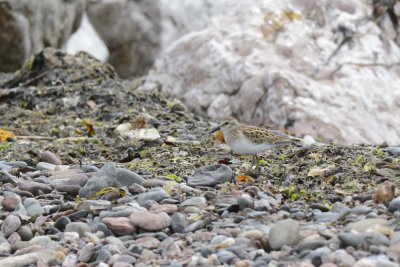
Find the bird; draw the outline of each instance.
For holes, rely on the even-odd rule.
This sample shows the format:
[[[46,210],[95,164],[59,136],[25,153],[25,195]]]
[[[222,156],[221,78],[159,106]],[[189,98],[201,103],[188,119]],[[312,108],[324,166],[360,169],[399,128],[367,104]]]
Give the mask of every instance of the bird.
[[[253,159],[252,164],[247,171],[247,174],[256,163],[256,169],[260,168],[257,154],[261,153],[274,148],[287,145],[298,145],[301,140],[297,138],[289,136],[282,132],[277,130],[272,130],[239,123],[235,118],[229,118],[224,121],[217,127],[211,130],[209,134],[221,131],[223,134],[225,142],[235,154],[242,155],[251,155]]]

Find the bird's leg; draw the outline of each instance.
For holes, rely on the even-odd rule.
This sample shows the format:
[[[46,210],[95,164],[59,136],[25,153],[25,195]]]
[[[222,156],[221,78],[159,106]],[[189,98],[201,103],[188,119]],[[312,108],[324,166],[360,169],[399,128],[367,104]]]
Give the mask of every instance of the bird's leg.
[[[254,156],[256,161],[256,166],[255,170],[259,169],[258,170],[258,176],[261,172],[260,163],[260,161],[257,155]]]
[[[248,169],[247,168],[246,175],[248,176],[250,174],[251,170],[254,165],[254,154],[252,157],[252,162]]]

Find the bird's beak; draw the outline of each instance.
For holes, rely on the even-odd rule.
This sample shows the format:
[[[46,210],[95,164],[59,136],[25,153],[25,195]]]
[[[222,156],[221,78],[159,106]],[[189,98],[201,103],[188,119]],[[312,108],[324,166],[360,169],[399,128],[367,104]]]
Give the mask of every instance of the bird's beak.
[[[215,133],[216,132],[220,130],[222,126],[221,125],[217,127],[210,131],[209,134]]]

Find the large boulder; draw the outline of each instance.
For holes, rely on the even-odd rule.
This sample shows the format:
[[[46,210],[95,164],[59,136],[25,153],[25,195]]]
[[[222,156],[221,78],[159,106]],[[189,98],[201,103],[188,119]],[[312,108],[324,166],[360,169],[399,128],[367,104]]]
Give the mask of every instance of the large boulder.
[[[68,38],[79,26],[82,16],[84,8],[83,1],[43,0],[39,1],[21,0],[9,0],[0,2],[0,71],[9,72],[15,71],[21,67],[23,63],[30,55],[39,51],[46,47],[62,48]]]
[[[152,65],[155,57],[158,54],[160,46],[160,22],[161,24],[160,13],[159,0],[150,1],[138,0],[133,1],[125,0],[102,0],[100,1],[90,2],[87,8],[88,17],[91,23],[109,50],[109,57],[108,62],[115,67],[118,74],[124,78],[145,74],[150,66]]]
[[[370,17],[372,6],[360,1],[327,0],[323,1],[288,0],[274,1],[251,0],[237,2],[227,5],[223,14],[213,16],[205,28],[185,35],[169,47],[157,61],[147,77],[144,89],[160,88],[169,94],[180,98],[200,113],[204,113],[215,119],[236,115],[241,121],[253,124],[266,124],[276,127],[286,128],[298,134],[308,134],[326,139],[333,139],[343,143],[365,142],[376,143],[386,142],[393,144],[400,142],[400,90],[399,69],[400,49],[381,29]]]

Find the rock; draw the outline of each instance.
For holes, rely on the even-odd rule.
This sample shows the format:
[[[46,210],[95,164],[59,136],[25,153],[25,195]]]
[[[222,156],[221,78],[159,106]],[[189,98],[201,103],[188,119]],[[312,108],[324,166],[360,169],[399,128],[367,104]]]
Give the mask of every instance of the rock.
[[[9,237],[12,233],[16,232],[21,225],[21,221],[19,217],[16,216],[11,214],[12,215],[7,216],[1,226],[1,231],[4,235],[5,237]]]
[[[385,42],[379,39],[381,29],[376,25],[366,23],[361,28],[353,22],[364,17],[364,11],[371,8],[359,2],[352,1],[352,11],[343,10],[343,1],[335,1],[327,10],[315,2],[293,1],[268,2],[259,0],[243,3],[230,2],[225,4],[224,15],[212,17],[206,27],[186,35],[175,42],[157,59],[146,80],[144,89],[160,88],[163,92],[181,99],[189,106],[213,119],[221,119],[235,114],[242,123],[261,124],[284,127],[290,121],[289,129],[297,134],[321,137],[326,140],[332,139],[342,143],[381,143],[385,140],[390,144],[398,144],[400,140],[400,125],[395,123],[400,109],[395,103],[399,102],[399,95],[392,90],[392,84],[399,80],[399,75],[393,70],[384,69],[384,77],[370,74],[369,68],[360,70],[358,66],[345,64],[346,62],[365,60],[373,61],[373,51],[384,51]],[[337,46],[334,42],[338,27],[345,21],[347,26],[363,33],[372,27],[377,32],[371,37],[371,42],[358,44],[352,48],[360,53],[351,55],[344,53],[336,54],[334,60],[328,59]],[[400,57],[400,50],[397,46],[395,51],[385,51],[380,54],[382,62],[390,61],[394,54]],[[285,19],[287,10],[299,15],[299,19]],[[370,88],[368,97],[362,98],[353,95],[362,95],[366,87]],[[347,65],[345,69],[335,70],[335,64]],[[312,12],[316,15],[306,19],[301,15]],[[318,32],[317,42],[308,45]],[[333,11],[336,15],[334,19],[326,19]],[[362,82],[354,79],[354,75],[363,77]],[[326,84],[326,80],[335,80],[335,83]],[[378,98],[380,104],[371,104]],[[256,14],[268,14],[262,18]],[[352,17],[352,22],[347,18],[350,13]],[[221,75],[220,69],[224,70],[225,75]],[[345,88],[352,88],[351,93]],[[388,115],[382,119],[381,114]],[[388,97],[379,98],[382,94]],[[364,114],[375,114],[370,117]],[[325,95],[320,95],[321,89]]]
[[[374,256],[362,258],[357,261],[355,265],[352,266],[357,267],[382,267],[380,266],[389,267],[397,267],[400,265],[397,263],[390,262],[386,255],[378,255],[378,256]]]
[[[388,180],[386,180],[383,184],[379,185],[379,186],[376,192],[375,191],[374,196],[373,198],[376,203],[385,203],[389,202],[394,198],[395,192],[395,187],[393,183]]]
[[[178,212],[177,212],[172,216],[171,221],[171,229],[176,233],[183,233],[184,230],[188,224],[189,223],[187,218],[185,214]]]
[[[1,204],[2,208],[6,211],[14,211],[14,210],[21,202],[21,198],[17,195],[11,195],[13,196],[8,196],[4,197],[4,198],[1,202]]]
[[[0,30],[3,34],[0,38],[0,42],[2,46],[0,50],[0,60],[2,64],[0,67],[0,72],[13,72],[20,68],[26,59],[33,53],[50,46],[60,48],[63,46],[67,39],[78,27],[81,19],[84,7],[83,3],[79,1],[68,3],[60,0],[54,1],[46,1],[34,2],[27,0],[21,1],[8,1],[0,7],[0,19],[2,22],[0,26]]]
[[[20,227],[17,232],[23,241],[28,241],[32,239],[33,237],[33,233],[30,227],[24,225]]]
[[[91,229],[89,225],[85,223],[81,222],[72,222],[68,224],[67,224],[65,228],[65,232],[74,232],[78,233],[81,238],[86,236],[87,233],[91,233]]]
[[[64,259],[62,263],[62,266],[65,267],[75,267],[77,265],[78,261],[77,256],[74,254],[68,254]]]
[[[331,252],[331,250],[329,248],[325,247],[320,247],[315,250],[310,252],[306,257],[306,259],[309,259],[313,265],[314,266],[320,266],[325,259],[329,257],[328,256]]]
[[[103,1],[96,3],[89,3],[87,10],[89,19],[96,31],[109,49],[110,54],[109,59],[109,63],[115,66],[116,70],[121,77],[126,78],[144,74],[153,63],[154,57],[158,53],[160,42],[160,12],[159,1],[148,2],[121,0],[122,1]]]
[[[160,242],[159,240],[153,237],[147,236],[149,237],[145,237],[139,238],[135,240],[137,244],[138,244],[145,248],[150,249],[155,249],[159,246]]]
[[[36,216],[41,215],[44,213],[44,209],[43,208],[37,200],[33,198],[26,198],[23,204],[28,216]]]
[[[0,171],[0,182],[5,183],[10,183],[14,185],[15,186],[19,184],[19,179],[13,175],[12,175],[6,171]]]
[[[290,219],[279,221],[273,225],[271,229],[268,237],[268,241],[272,249],[276,250],[280,249],[285,245],[292,246],[297,244],[300,240],[300,228],[298,222]]]
[[[130,264],[135,264],[136,262],[136,258],[132,256],[128,255],[122,255],[118,256],[118,257],[116,261],[118,262],[122,262]]]
[[[71,221],[69,218],[65,216],[61,216],[61,217],[57,219],[54,225],[54,227],[55,227],[62,232],[64,232],[66,227]]]
[[[155,140],[161,138],[161,137],[157,129],[151,128],[147,129],[138,129],[132,130],[128,132],[126,134],[129,139],[136,139],[140,140],[149,141]]]
[[[399,155],[400,157],[400,147],[387,147],[386,150],[390,155],[398,157]]]
[[[61,165],[62,163],[60,158],[55,154],[50,151],[44,151],[41,155],[41,159],[44,163],[45,162],[56,165]]]
[[[41,191],[46,194],[51,192],[52,190],[52,188],[46,185],[41,183],[35,182],[29,181],[31,182],[27,182],[21,183],[19,185],[19,189],[22,190],[27,191],[35,195],[40,191]]]
[[[238,258],[237,257],[233,252],[226,250],[222,250],[218,252],[217,255],[219,261],[225,264],[229,264],[234,258]]]
[[[171,223],[171,219],[167,214],[163,212],[159,213],[143,212],[136,212],[131,215],[130,218],[131,223],[135,226],[137,226],[145,230],[152,231],[156,231],[169,227]]]
[[[139,194],[136,199],[139,204],[139,205],[143,206],[144,205],[146,201],[151,200],[155,200],[153,201],[159,202],[164,199],[170,196],[168,194],[164,189],[160,188],[158,188],[151,191]]]
[[[96,192],[97,192],[101,189],[107,187],[111,187],[115,184],[117,177],[117,170],[114,164],[112,163],[105,163],[98,173],[89,179],[82,189],[78,192],[81,197],[88,198],[95,197]]]
[[[203,197],[192,197],[190,198],[189,198],[184,201],[179,205],[180,209],[185,209],[183,208],[191,206],[198,207],[202,207],[206,205],[207,200]]]
[[[12,256],[0,259],[0,266],[23,266],[36,265],[37,260],[42,260],[42,261],[47,263],[49,261],[56,258],[56,251],[48,249],[43,249],[38,251],[30,253],[24,254],[25,255]]]
[[[2,240],[0,243],[0,254],[11,254],[11,244],[6,240]]]
[[[117,176],[116,178],[122,188],[122,186],[126,186],[128,187],[132,185],[133,184],[140,184],[144,182],[146,180],[145,179],[136,173],[126,169],[118,168],[117,169]]]
[[[87,243],[78,253],[78,261],[81,262],[89,262],[94,254],[95,248],[93,243]]]
[[[134,233],[136,229],[135,228],[130,222],[130,219],[125,217],[115,217],[111,218],[105,218],[101,221],[104,223],[118,236],[129,235]]]
[[[50,164],[52,163],[43,162],[39,162],[38,164],[37,162],[36,169],[41,170],[54,171],[57,166],[58,165]]]
[[[176,205],[172,204],[163,204],[159,205],[155,205],[150,208],[149,211],[155,213],[165,212],[166,213],[169,215],[173,215],[176,211],[177,213],[178,207]]]
[[[229,166],[221,164],[215,164],[211,165],[198,168],[193,175],[188,179],[187,184],[191,186],[212,186],[217,184],[226,182],[232,179],[233,172]]]
[[[249,195],[247,194],[243,194],[238,198],[238,202],[239,210],[245,210],[243,209],[248,208],[253,209],[254,207],[254,202],[253,198]]]
[[[379,232],[383,229],[390,229],[389,225],[389,221],[388,221],[384,219],[377,219],[371,218],[373,219],[366,219],[351,223],[350,223],[346,226],[346,230],[353,231],[362,232],[360,233],[373,231],[375,232]]]
[[[350,267],[355,265],[356,261],[356,260],[352,255],[348,254],[345,250],[341,249],[340,249],[336,251],[335,252],[335,261],[338,266],[342,266],[344,267],[346,266]]]
[[[89,178],[86,174],[78,173],[65,173],[67,174],[62,175],[64,174],[54,175],[49,177],[50,181],[50,183],[53,187],[70,186],[78,186],[80,187],[85,185],[89,179]]]
[[[400,209],[400,197],[397,197],[390,201],[388,208],[388,211],[394,213],[395,211],[399,211]]]
[[[81,202],[75,207],[76,210],[81,211],[97,211],[109,209],[112,205],[112,204],[110,201],[106,200],[85,200]]]

